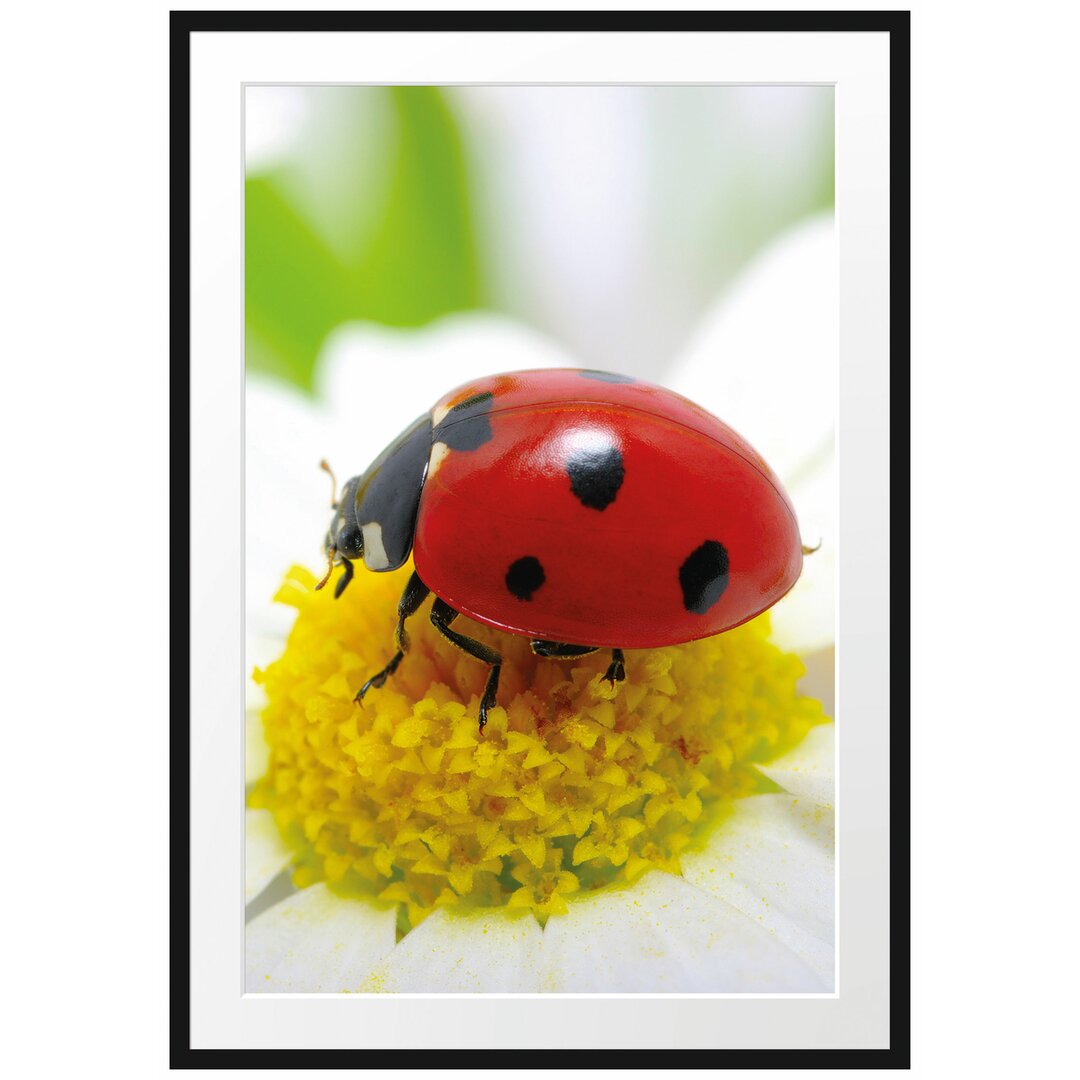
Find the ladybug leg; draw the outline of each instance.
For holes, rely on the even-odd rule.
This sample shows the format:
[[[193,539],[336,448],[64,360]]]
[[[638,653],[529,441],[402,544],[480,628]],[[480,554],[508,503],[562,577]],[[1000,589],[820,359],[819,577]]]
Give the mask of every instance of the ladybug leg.
[[[405,626],[406,619],[415,613],[429,593],[429,589],[414,571],[406,585],[398,605],[398,621],[394,636],[397,651],[388,664],[380,671],[365,682],[355,696],[354,701],[359,703],[370,688],[379,688],[383,686],[387,678],[395,672],[409,646],[409,639]],[[351,565],[346,561],[346,576],[351,577]],[[343,586],[339,585],[339,592]]]
[[[431,609],[431,621],[443,636],[467,654],[488,664],[492,665],[480,704],[479,713],[479,729],[481,733],[486,724],[488,711],[494,707],[501,668],[502,658],[500,654],[482,643],[450,629],[450,623],[458,616],[458,612],[436,596]]]
[[[354,569],[352,561],[344,557],[340,557],[340,561],[344,568],[344,571],[335,588],[334,596],[337,600],[351,581],[354,573]]]
[[[537,655],[544,657],[560,659],[571,659],[597,652],[598,648],[560,643],[539,639],[530,641],[532,651]],[[612,649],[612,661],[603,677],[612,684],[625,680],[624,656],[621,649]]]
[[[616,648],[612,650],[612,661],[603,677],[613,685],[617,682],[625,681],[624,655],[621,649]]]
[[[415,614],[428,595],[430,590],[414,570],[399,601],[398,612],[399,617],[395,633],[395,641],[401,654],[408,650],[410,641],[405,625],[406,619]]]
[[[554,642],[540,639],[530,641],[531,648],[534,654],[542,657],[560,659],[570,659],[585,656],[598,651],[595,647],[580,646]]]

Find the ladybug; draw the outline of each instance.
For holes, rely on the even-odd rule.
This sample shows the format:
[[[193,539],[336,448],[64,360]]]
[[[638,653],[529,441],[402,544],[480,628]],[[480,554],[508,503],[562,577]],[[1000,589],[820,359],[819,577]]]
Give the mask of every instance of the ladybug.
[[[767,464],[741,436],[704,409],[672,391],[640,380],[595,370],[545,368],[480,378],[449,393],[405,430],[364,473],[346,482],[326,537],[327,573],[315,588],[324,587],[335,564],[345,567],[335,592],[339,597],[353,578],[353,559],[377,573],[397,569],[413,554],[414,569],[399,603],[394,656],[359,689],[357,702],[396,671],[410,645],[405,624],[432,591],[431,621],[444,637],[491,668],[478,712],[481,732],[496,698],[502,656],[496,650],[452,629],[459,613],[504,632],[528,637],[536,655],[572,659],[603,649],[613,656],[605,677],[613,684],[625,678],[623,650],[662,647],[718,634],[755,617],[786,595],[800,575],[804,550],[791,501]]]

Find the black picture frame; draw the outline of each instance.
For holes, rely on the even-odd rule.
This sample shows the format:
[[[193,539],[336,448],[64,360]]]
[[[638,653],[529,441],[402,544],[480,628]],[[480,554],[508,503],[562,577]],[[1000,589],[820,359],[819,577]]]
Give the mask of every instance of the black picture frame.
[[[170,13],[170,148],[171,484],[172,490],[170,790],[170,1062],[172,1068],[355,1068],[357,1059],[344,1050],[193,1049],[190,1044],[190,838],[190,459],[190,38],[193,33],[351,31],[589,31],[816,32],[887,33],[890,59],[890,242],[891,538],[896,557],[891,568],[890,887],[890,1046],[886,1049],[728,1049],[719,1068],[910,1069],[911,993],[910,970],[910,568],[906,556],[910,546],[910,17],[909,11],[601,12],[404,12],[174,11]],[[607,1050],[573,1054],[572,1067],[591,1064],[608,1068],[673,1068],[671,1051]],[[438,1051],[426,1050],[391,1058],[380,1052],[379,1068],[448,1067]],[[470,1069],[505,1068],[507,1059],[493,1051],[468,1051],[455,1064]],[[530,1067],[571,1068],[568,1056],[540,1050],[530,1056]],[[692,1067],[689,1054],[674,1067]]]

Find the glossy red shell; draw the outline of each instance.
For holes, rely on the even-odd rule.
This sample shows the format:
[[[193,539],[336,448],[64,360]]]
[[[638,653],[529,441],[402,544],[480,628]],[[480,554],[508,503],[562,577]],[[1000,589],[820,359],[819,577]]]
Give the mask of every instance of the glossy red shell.
[[[613,382],[579,370],[538,370],[479,379],[447,395],[432,411],[436,426],[452,405],[490,391],[491,438],[473,450],[446,450],[436,442],[421,498],[414,542],[414,564],[423,581],[448,604],[477,621],[516,634],[573,644],[603,647],[651,648],[689,641],[728,630],[769,608],[794,585],[802,569],[801,542],[794,511],[777,478],[750,445],[719,419],[676,393],[642,381]],[[612,501],[601,510],[585,505],[573,492],[566,461],[577,450],[592,445],[618,446],[624,474]],[[719,598],[702,614],[688,609],[679,573],[690,555],[706,541],[722,544],[728,556],[727,584]],[[526,556],[542,565],[544,581],[527,600],[514,595],[506,583],[509,566]]]

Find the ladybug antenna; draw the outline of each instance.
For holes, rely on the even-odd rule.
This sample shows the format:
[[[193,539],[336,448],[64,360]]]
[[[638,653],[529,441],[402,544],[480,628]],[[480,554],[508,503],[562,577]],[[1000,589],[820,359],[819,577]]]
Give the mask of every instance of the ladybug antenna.
[[[823,540],[819,539],[818,544],[812,548],[802,544],[802,554],[805,556],[813,554],[821,548]]]
[[[324,457],[319,464],[321,469],[328,473],[332,482],[332,494],[331,509],[337,509],[338,503],[336,492],[336,478],[330,466]]]
[[[331,575],[335,563],[334,561],[337,553],[335,548],[330,547],[327,551],[328,559],[328,565],[325,573],[322,579],[314,587],[315,591],[321,590],[327,583]]]

